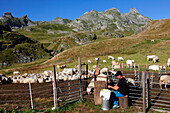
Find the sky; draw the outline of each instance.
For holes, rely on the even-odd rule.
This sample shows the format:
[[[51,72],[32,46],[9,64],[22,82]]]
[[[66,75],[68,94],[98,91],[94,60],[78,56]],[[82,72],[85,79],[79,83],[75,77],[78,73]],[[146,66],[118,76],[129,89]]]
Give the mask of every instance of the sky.
[[[159,19],[163,19],[170,18],[170,0],[0,0],[0,16],[1,16],[6,12],[11,12],[14,17],[20,17],[26,15],[27,15],[30,20],[35,21],[48,21],[52,20],[57,17],[73,20],[79,17],[85,13],[85,12],[90,11],[93,9],[99,12],[101,12],[111,8],[115,8],[119,10],[121,13],[125,13],[129,12],[131,8],[136,8],[139,13],[145,16],[155,20]]]

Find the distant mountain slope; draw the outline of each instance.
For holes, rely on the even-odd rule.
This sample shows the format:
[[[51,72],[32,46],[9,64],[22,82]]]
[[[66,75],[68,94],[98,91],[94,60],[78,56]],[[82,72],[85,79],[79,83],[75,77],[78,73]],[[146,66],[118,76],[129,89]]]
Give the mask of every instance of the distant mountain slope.
[[[109,9],[104,12],[98,12],[94,10],[93,10],[89,12],[84,13],[83,15],[69,23],[69,26],[73,26],[74,27],[78,30],[96,31],[99,30],[112,30],[112,32],[121,31],[136,31],[139,27],[144,25],[152,21],[152,20],[138,13],[138,12],[135,8],[131,8],[131,10],[127,13],[121,14],[120,11],[115,8],[110,8],[112,9]]]
[[[72,48],[64,51],[46,62],[47,63],[55,63],[71,61],[77,61],[77,58],[80,57],[87,60],[89,58],[94,57],[111,55],[116,56],[120,55],[125,57],[126,58],[130,57],[131,58],[135,58],[135,62],[139,63],[139,62],[143,64],[144,63],[146,62],[146,55],[150,54],[154,54],[158,55],[160,59],[160,63],[167,65],[166,64],[167,60],[170,56],[170,37],[170,19],[165,19],[163,20],[155,20],[152,22],[143,27],[141,27],[141,31],[138,34],[122,38],[116,38],[108,39],[106,40],[93,43],[79,47]],[[156,40],[152,43],[151,41],[152,39]]]
[[[36,24],[33,24],[31,20],[26,16],[28,15],[21,16],[23,17],[19,17],[17,18],[12,16],[11,12],[6,12],[3,14],[4,15],[0,17],[0,23],[4,25],[8,25],[12,28],[20,28],[26,26],[32,26]]]
[[[48,57],[51,55],[45,51],[42,44],[38,43],[38,41],[34,40],[16,32],[11,32],[10,27],[5,26],[1,25],[0,26],[0,68],[4,68],[2,67],[7,66],[14,64],[15,63],[27,63],[32,62],[38,59],[42,59],[43,58]]]

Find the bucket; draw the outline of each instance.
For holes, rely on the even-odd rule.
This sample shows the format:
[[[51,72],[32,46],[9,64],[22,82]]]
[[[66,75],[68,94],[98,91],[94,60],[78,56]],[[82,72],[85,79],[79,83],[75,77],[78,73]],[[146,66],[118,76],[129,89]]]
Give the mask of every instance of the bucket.
[[[102,108],[101,109],[106,111],[107,110],[111,109],[110,108],[110,101],[103,98],[102,99]]]

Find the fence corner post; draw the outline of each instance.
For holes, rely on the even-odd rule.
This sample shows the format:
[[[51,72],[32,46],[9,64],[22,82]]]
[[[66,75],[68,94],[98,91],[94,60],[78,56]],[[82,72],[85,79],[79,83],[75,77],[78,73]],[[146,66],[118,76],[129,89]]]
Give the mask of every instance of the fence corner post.
[[[146,83],[145,85],[146,79],[145,73],[146,72],[142,71],[142,87],[143,101],[143,112],[146,113],[146,87],[145,89]]]
[[[54,80],[54,84],[56,91],[56,97],[58,110],[60,107],[59,103],[58,98],[59,100],[58,91],[58,81],[56,79],[56,74],[55,65],[53,65],[53,72]]]
[[[81,60],[79,56],[78,59],[78,67],[80,79],[80,96],[81,100],[83,100],[82,91],[82,83],[81,78],[82,74],[81,69]]]

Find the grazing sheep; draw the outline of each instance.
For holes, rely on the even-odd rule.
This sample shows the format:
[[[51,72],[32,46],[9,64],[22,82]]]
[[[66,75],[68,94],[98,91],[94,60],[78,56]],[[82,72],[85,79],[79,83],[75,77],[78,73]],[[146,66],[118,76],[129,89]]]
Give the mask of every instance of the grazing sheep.
[[[151,40],[151,42],[154,42],[156,40]]]
[[[158,65],[150,65],[149,68],[149,70],[159,70],[160,68],[160,66]]]
[[[154,57],[159,57],[155,55],[147,55],[147,61],[152,60],[153,60]]]
[[[162,75],[160,78],[160,87],[162,90],[162,84],[166,84],[165,85],[166,90],[168,90],[167,85],[168,84],[170,83],[170,76],[168,75]]]
[[[91,60],[88,60],[88,63],[92,63]]]
[[[158,57],[154,57],[153,59],[153,63],[154,63],[158,62],[159,58]]]
[[[98,61],[99,58],[95,58],[95,61]]]
[[[20,72],[19,71],[15,71],[14,70],[13,75],[20,75]]]
[[[170,58],[168,58],[167,66],[170,67]]]
[[[123,61],[124,60],[123,57],[118,57],[118,61]]]
[[[105,60],[103,60],[103,63],[107,63],[107,61]]]
[[[128,60],[127,59],[126,64],[128,68],[130,66],[132,69],[134,62],[134,60]]]
[[[111,63],[112,65],[116,65],[116,61],[112,61]]]
[[[89,84],[86,91],[87,91],[88,94],[92,94],[92,88],[94,88],[94,77]],[[96,81],[107,81],[107,75],[103,74],[99,74],[96,79]],[[109,82],[110,82],[109,78],[108,81]]]
[[[114,57],[112,56],[108,56],[108,59],[110,59],[114,60]]]
[[[118,63],[112,67],[115,69],[118,69],[123,68],[123,64],[121,65]]]

